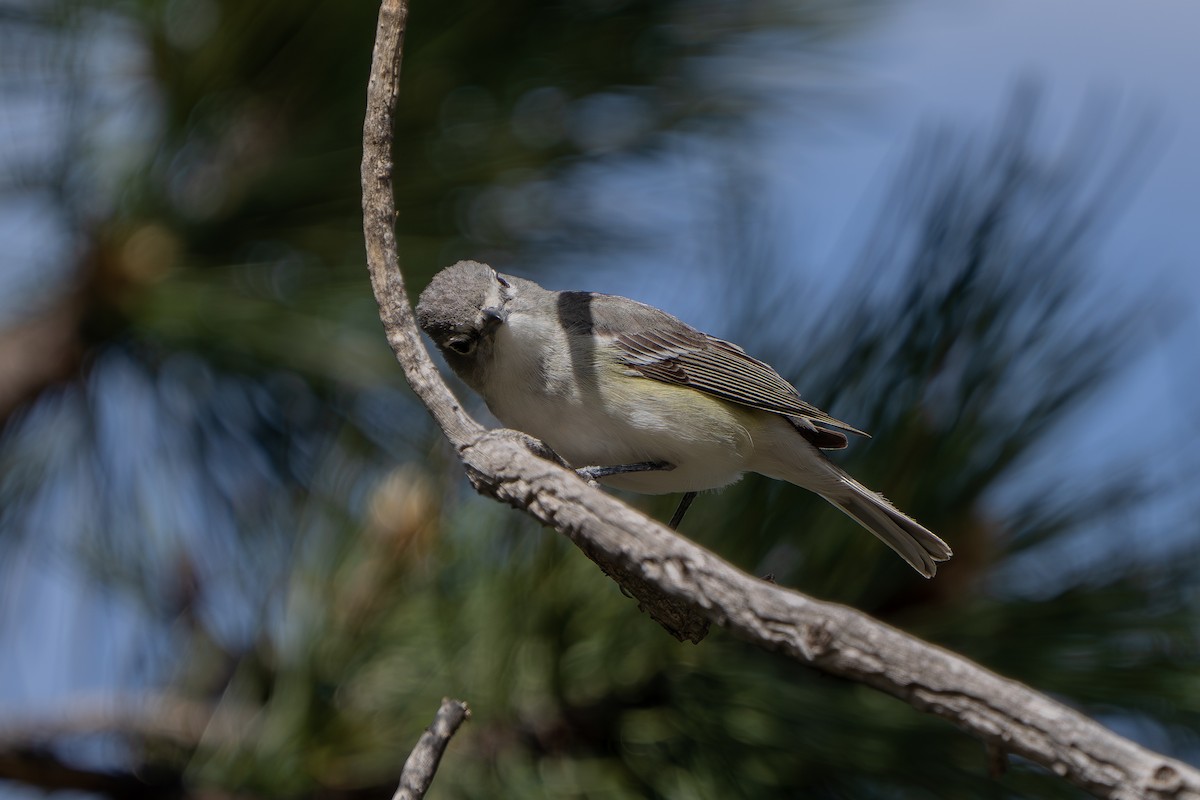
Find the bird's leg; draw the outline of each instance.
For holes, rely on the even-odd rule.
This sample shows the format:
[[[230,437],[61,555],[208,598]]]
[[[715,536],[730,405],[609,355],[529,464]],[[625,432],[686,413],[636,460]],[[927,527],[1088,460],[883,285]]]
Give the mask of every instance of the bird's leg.
[[[589,482],[594,482],[604,478],[616,475],[654,471],[669,471],[674,469],[675,465],[665,462],[638,462],[630,464],[607,466],[594,466],[577,469],[576,473],[585,480]],[[669,523],[669,527],[674,530],[678,527],[688,509],[698,494],[693,491],[684,494]]]
[[[593,482],[610,476],[633,473],[653,471],[669,471],[675,469],[674,465],[664,462],[639,462],[630,464],[606,466],[593,466],[576,469],[577,474],[588,482]]]
[[[691,491],[684,494],[668,525],[674,531],[681,522],[685,514],[694,500],[697,496],[697,492]]]

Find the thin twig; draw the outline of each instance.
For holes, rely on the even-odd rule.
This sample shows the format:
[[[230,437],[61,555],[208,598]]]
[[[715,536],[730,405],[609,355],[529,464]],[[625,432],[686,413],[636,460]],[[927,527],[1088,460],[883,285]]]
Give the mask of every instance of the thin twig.
[[[819,601],[750,576],[580,479],[555,461],[540,443],[513,430],[486,431],[465,413],[444,384],[421,341],[400,277],[394,239],[390,145],[406,8],[404,0],[385,0],[381,7],[364,134],[363,182],[368,264],[387,335],[410,384],[461,456],[471,481],[480,492],[515,506],[564,534],[637,600],[642,608],[677,636],[699,642],[709,621],[728,628],[742,638],[830,674],[864,683],[946,720],[983,741],[994,752],[1020,755],[1100,797],[1122,800],[1180,798],[1200,800],[1200,771],[1136,745],[1083,715],[1019,683],[1001,677],[960,656],[920,640],[845,606]]]
[[[367,256],[374,291],[389,344],[396,353],[406,353],[405,372],[413,389],[451,441],[456,443],[477,438],[484,429],[466,414],[440,377],[421,340],[399,268],[394,230],[395,210],[391,184],[393,165],[391,150],[393,118],[398,91],[404,33],[408,14],[407,0],[385,0],[381,6],[372,66],[369,82],[364,130],[364,148],[361,175],[364,203],[364,230]]]
[[[393,796],[393,800],[421,800],[429,789],[443,754],[451,738],[464,721],[470,717],[469,707],[462,701],[444,698],[432,724],[428,727],[406,760],[398,789]]]

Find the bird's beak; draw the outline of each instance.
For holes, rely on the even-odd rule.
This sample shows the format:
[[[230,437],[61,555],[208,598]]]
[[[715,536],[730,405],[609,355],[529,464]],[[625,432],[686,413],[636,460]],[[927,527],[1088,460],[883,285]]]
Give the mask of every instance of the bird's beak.
[[[501,308],[486,308],[481,311],[486,328],[492,328],[506,321],[507,313]]]

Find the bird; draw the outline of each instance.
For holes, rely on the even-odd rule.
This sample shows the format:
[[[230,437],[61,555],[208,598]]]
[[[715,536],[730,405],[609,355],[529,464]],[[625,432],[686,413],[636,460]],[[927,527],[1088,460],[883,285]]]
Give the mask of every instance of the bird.
[[[624,297],[583,291],[551,291],[528,279],[500,273],[482,262],[461,261],[438,272],[419,297],[415,318],[461,380],[481,396],[500,423],[541,440],[586,478],[618,489],[647,494],[684,493],[670,526],[676,527],[698,492],[723,488],[751,471],[813,491],[875,535],[926,578],[934,577],[939,563],[953,556],[947,543],[836,465],[822,451],[846,448],[849,434],[867,434],[809,404],[778,372],[737,345],[701,332],[661,309]]]

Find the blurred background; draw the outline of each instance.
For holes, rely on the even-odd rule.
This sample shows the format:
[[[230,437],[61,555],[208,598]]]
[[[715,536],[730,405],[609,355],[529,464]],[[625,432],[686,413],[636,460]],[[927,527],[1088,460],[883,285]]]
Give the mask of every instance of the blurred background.
[[[993,781],[980,743],[897,701],[762,653],[716,630],[699,647],[674,641],[559,536],[473,493],[385,346],[364,266],[357,167],[375,4],[306,0],[2,0],[0,21],[0,797],[388,798],[404,759],[445,694],[468,700],[475,715],[452,743],[432,794],[444,798],[1078,798],[1079,791],[1019,760]],[[657,305],[772,362],[810,401],[872,434],[837,459],[952,543],[957,555],[928,583],[848,520],[802,491],[755,476],[698,500],[682,531],[747,570],[861,609],[1058,697],[1151,748],[1200,764],[1200,498],[1193,488],[1200,428],[1200,274],[1194,264],[1200,161],[1198,7],[1186,0],[1019,2],[840,0],[412,0],[396,140],[399,247],[412,297],[438,269],[466,256],[553,287],[615,292]],[[677,498],[630,498],[663,519]]]

